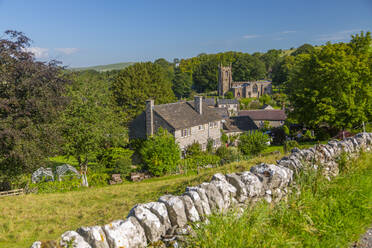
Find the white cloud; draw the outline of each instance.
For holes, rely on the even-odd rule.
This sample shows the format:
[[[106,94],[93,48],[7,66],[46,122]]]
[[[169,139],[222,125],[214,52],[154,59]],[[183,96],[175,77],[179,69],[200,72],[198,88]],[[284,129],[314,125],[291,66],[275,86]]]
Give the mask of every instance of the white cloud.
[[[333,33],[321,35],[317,36],[319,37],[315,39],[318,41],[335,41],[346,40],[350,39],[352,34],[358,33],[361,30],[355,29],[353,30],[345,30]]]
[[[33,53],[35,57],[36,58],[40,59],[41,58],[48,58],[49,56],[49,49],[47,48],[33,47],[29,47],[22,50]]]
[[[291,30],[288,30],[280,32],[282,34],[286,34],[295,33],[298,31]]]
[[[260,35],[254,35],[256,34],[252,35],[244,35],[243,38],[246,39],[251,39],[260,37]]]
[[[69,55],[75,53],[80,49],[76,48],[55,48],[55,50],[62,53],[66,55]]]

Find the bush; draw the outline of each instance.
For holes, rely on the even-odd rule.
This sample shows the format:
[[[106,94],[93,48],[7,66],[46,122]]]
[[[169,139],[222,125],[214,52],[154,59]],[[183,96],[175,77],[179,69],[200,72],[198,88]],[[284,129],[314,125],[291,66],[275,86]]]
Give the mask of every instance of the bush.
[[[89,186],[103,186],[108,185],[108,180],[109,182],[110,176],[106,173],[102,173],[92,172],[87,174]]]
[[[273,140],[273,144],[276,145],[283,145],[286,139],[286,134],[284,128],[286,126],[274,128],[271,131],[272,136]],[[289,130],[288,131],[289,133]]]
[[[238,160],[239,160],[240,155],[239,151],[235,148],[228,148],[224,146],[220,146],[216,151],[216,155],[221,159],[221,162],[222,164],[234,162]]]
[[[305,141],[309,141],[314,139],[314,137],[312,135],[310,130],[306,130],[304,136],[303,134],[302,139]]]
[[[240,137],[238,146],[241,152],[245,155],[257,155],[263,151],[268,145],[269,139],[268,135],[258,131],[254,131],[252,132],[246,133],[241,135]]]
[[[229,138],[221,129],[221,141],[223,144],[227,144],[229,140]]]
[[[186,148],[186,156],[187,158],[190,157],[201,155],[202,153],[201,145],[197,142],[195,142],[193,143]]]
[[[140,150],[141,157],[144,164],[144,169],[148,170],[152,174],[155,176],[160,176],[171,172],[176,170],[178,165],[180,161],[180,151],[179,147],[175,142],[174,137],[165,130],[161,128],[159,128],[158,132],[153,136],[146,140]]]
[[[326,128],[320,128],[316,130],[315,131],[315,135],[317,140],[321,141],[328,140],[332,137],[331,136],[329,132]]]
[[[288,127],[286,126],[288,125],[283,125],[283,130],[285,134],[285,135],[289,136],[290,135],[290,131]]]
[[[41,182],[36,184],[32,183],[31,183],[29,187],[31,191],[36,188],[38,193],[48,193],[65,192],[78,190],[80,189],[82,180],[77,178],[73,178],[75,179],[58,181]]]
[[[209,138],[207,142],[206,150],[208,153],[212,153],[213,151],[213,139]]]
[[[111,174],[121,174],[122,178],[129,176],[129,175],[131,171],[132,162],[131,157],[133,155],[133,151],[128,149],[126,149],[119,147],[114,147],[112,148],[106,149],[99,157],[98,155],[99,162],[104,168],[108,169],[107,171]]]
[[[232,92],[230,91],[226,93],[225,96],[226,99],[234,99],[234,96]]]
[[[220,157],[215,155],[204,153],[203,154],[189,158],[183,159],[181,162],[182,169],[183,168],[189,170],[196,170],[198,167],[201,168],[205,167],[209,165],[214,166],[218,166],[220,163]]]
[[[284,144],[283,148],[285,153],[289,152],[292,149],[296,147],[299,147],[299,145],[297,141],[293,140],[288,140],[290,141],[285,141]]]

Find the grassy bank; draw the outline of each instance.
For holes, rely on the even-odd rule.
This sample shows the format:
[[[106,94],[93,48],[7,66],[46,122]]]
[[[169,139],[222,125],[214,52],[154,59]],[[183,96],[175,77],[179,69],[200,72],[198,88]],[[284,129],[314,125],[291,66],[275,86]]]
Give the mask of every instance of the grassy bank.
[[[212,175],[217,172],[227,173],[229,172],[249,169],[251,166],[261,162],[273,163],[283,155],[278,154],[261,157],[257,157],[248,161],[239,162],[215,168],[202,170],[199,174],[194,173],[186,175],[177,175],[150,179],[137,183],[128,182],[120,185],[92,188],[74,192],[28,195],[13,197],[0,198],[0,247],[14,248],[21,247],[29,247],[33,241],[40,240],[53,240],[58,238],[64,232],[68,230],[74,230],[81,226],[102,225],[116,219],[121,219],[125,218],[131,208],[137,203],[153,201],[157,200],[159,196],[167,193],[178,194],[184,192],[186,186],[195,185],[201,182],[209,180]]]
[[[351,242],[358,240],[372,222],[372,153],[362,155],[357,161],[345,163],[341,174],[330,182],[320,175],[314,172],[301,175],[296,179],[301,189],[301,194],[292,193],[287,202],[283,201],[275,206],[262,202],[245,212],[242,217],[238,218],[232,214],[225,216],[214,216],[210,218],[210,224],[198,229],[196,239],[191,242],[191,247],[285,247],[349,247]]]

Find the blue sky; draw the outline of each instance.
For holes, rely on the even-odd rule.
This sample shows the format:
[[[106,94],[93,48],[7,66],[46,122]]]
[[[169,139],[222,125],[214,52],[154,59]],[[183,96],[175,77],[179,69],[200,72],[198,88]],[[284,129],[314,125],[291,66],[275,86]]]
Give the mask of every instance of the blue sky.
[[[264,52],[270,49],[286,49],[308,43],[315,45],[329,41],[333,42],[348,41],[351,35],[363,30],[372,32],[372,0],[231,0],[227,1],[193,0],[133,0],[88,0],[0,0],[0,34],[9,29],[22,31],[33,40],[32,49],[40,60],[56,59],[62,61],[64,65],[73,67],[133,61],[152,61],[161,57],[168,59],[193,57],[202,52],[213,53],[228,51],[239,51],[251,53],[258,51]]]

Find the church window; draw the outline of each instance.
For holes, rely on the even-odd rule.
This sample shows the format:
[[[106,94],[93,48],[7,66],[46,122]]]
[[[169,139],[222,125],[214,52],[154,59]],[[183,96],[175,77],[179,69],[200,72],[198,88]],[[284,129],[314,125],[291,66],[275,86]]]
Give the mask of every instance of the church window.
[[[257,85],[254,85],[253,88],[253,93],[257,93],[258,92],[258,88]]]

